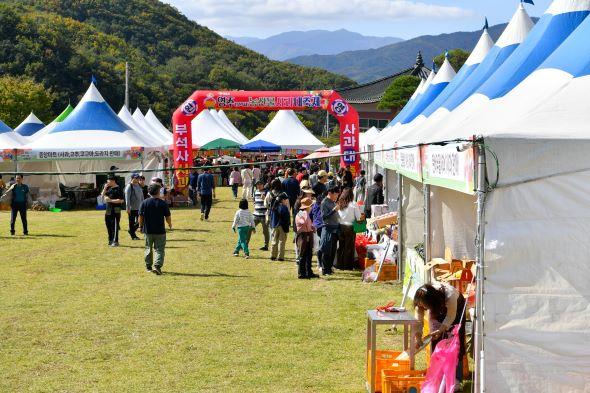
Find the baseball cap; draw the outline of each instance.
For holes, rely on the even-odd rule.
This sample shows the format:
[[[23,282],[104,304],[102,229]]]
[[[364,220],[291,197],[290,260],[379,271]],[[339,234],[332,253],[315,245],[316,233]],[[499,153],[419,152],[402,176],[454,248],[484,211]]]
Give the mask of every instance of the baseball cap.
[[[137,173],[133,173],[131,176],[132,179],[140,178],[140,175]]]

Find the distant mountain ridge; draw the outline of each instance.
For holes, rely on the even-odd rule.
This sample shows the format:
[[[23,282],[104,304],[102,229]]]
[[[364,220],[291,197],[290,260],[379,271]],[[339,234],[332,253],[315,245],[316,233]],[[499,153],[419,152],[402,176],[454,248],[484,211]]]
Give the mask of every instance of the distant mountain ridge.
[[[470,51],[474,48],[481,35],[481,30],[469,32],[458,32],[447,34],[421,36],[375,49],[347,51],[336,55],[320,55],[300,56],[286,60],[295,64],[321,68],[339,74],[344,75],[358,82],[363,83],[385,77],[412,66],[415,61],[417,52],[421,51],[425,62],[427,66],[433,58],[447,50],[458,48]],[[501,24],[490,27],[489,32],[495,42],[508,24]]]
[[[225,37],[235,42],[264,55],[274,60],[284,60],[299,56],[312,55],[332,55],[352,50],[363,50],[377,48],[403,41],[403,39],[395,37],[381,37],[365,36],[361,34],[349,31],[344,29],[333,31],[322,30],[300,31],[292,31],[286,32],[263,39],[252,37]]]

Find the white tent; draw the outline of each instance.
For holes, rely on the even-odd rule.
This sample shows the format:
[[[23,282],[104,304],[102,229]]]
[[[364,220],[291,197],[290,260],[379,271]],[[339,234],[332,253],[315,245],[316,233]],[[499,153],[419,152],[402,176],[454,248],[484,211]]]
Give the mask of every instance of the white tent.
[[[248,143],[248,139],[238,131],[235,127],[228,125],[226,121],[220,116],[219,112],[213,109],[210,109],[211,114],[214,119],[226,130],[228,134],[232,136],[234,140],[241,144]]]
[[[236,140],[236,138],[229,134],[226,128],[221,125],[212,115],[210,111],[204,110],[191,121],[192,132],[192,138],[193,146],[200,147],[205,145],[208,143],[221,138],[233,141],[239,144],[240,142]]]
[[[244,144],[248,142],[249,140],[243,134],[231,121],[227,116],[223,110],[219,110],[217,113],[222,122],[227,126],[227,128],[231,129],[236,136],[241,140],[242,140]]]
[[[132,116],[132,117],[139,129],[144,138],[151,141],[151,142],[156,143],[162,146],[170,146],[170,141],[153,128],[147,121],[140,109],[137,107]]]
[[[450,111],[442,127],[424,123],[403,137],[403,142],[432,143],[475,135],[483,137],[487,161],[487,175],[492,190],[480,189],[479,205],[483,214],[478,217],[483,238],[480,283],[483,317],[477,320],[482,323],[481,348],[485,354],[477,366],[483,390],[498,392],[586,392],[590,384],[590,328],[587,321],[590,308],[590,267],[587,234],[590,230],[590,209],[586,200],[590,190],[590,170],[588,165],[590,106],[586,98],[590,83],[590,60],[581,54],[590,52],[590,0],[555,0],[527,38],[492,72],[486,73],[476,88],[470,81],[471,90],[464,100],[444,108]],[[467,234],[465,228],[475,228],[474,197],[428,183],[432,186],[430,201],[432,210],[430,234],[434,248],[449,244],[469,255],[478,251],[473,249],[475,230]],[[461,153],[453,143],[446,146],[427,146],[424,167],[428,172],[430,150],[436,151],[438,157],[458,158]],[[438,171],[448,170],[444,161]]]
[[[118,117],[122,120],[141,137],[144,142],[144,147],[148,148],[149,151],[158,150],[164,152],[168,149],[169,145],[167,145],[157,138],[151,130],[146,131],[146,127],[138,124],[129,111],[126,106],[123,106],[119,112]]]
[[[163,125],[152,110],[151,107],[146,114],[145,119],[150,126],[155,130],[163,137],[169,147],[173,142],[173,137],[171,132]]]
[[[272,121],[268,124],[264,130],[254,137],[250,141],[262,140],[273,143],[280,146],[284,149],[299,150],[306,152],[312,152],[325,145],[307,129],[292,110],[282,110],[277,112]]]

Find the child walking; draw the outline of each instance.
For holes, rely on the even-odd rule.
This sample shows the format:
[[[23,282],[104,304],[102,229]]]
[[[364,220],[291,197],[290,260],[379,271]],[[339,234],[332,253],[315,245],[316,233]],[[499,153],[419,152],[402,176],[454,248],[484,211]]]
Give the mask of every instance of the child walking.
[[[295,219],[297,234],[296,242],[298,251],[298,279],[305,279],[316,278],[319,277],[312,272],[312,262],[314,238],[315,228],[310,217],[310,212],[313,202],[311,198],[305,198],[301,200],[300,207]]]
[[[248,202],[246,199],[242,199],[239,203],[239,210],[236,212],[232,226],[233,231],[238,233],[238,242],[233,255],[236,257],[239,256],[239,251],[243,249],[245,254],[245,258],[249,260],[249,246],[248,246],[250,234],[251,232],[255,232],[255,223],[253,214],[248,209]]]

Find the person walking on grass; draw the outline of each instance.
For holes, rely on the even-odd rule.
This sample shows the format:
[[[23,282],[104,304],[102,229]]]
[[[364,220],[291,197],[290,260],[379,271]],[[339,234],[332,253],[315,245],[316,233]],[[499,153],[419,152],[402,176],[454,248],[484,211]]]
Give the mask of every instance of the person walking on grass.
[[[27,206],[30,196],[29,186],[23,183],[23,175],[19,174],[15,178],[15,183],[11,185],[8,191],[12,193],[11,205],[10,228],[10,232],[13,237],[15,234],[15,225],[17,214],[20,214],[24,236],[28,235]]]
[[[307,197],[302,199],[299,206],[299,210],[295,218],[297,234],[298,266],[298,279],[304,279],[317,278],[318,276],[313,273],[312,267],[313,249],[315,228],[310,217],[310,212],[313,202],[311,198]]]
[[[138,214],[139,208],[144,199],[142,190],[139,184],[140,175],[134,172],[131,176],[131,182],[124,189],[126,210],[128,215],[129,228],[128,232],[132,240],[141,240],[136,234],[138,227]]]
[[[257,227],[259,223],[262,227],[264,239],[264,246],[259,249],[263,251],[268,251],[269,242],[270,238],[267,217],[267,208],[265,205],[265,201],[267,193],[264,188],[264,183],[261,179],[256,182],[256,190],[254,193],[254,217],[255,227]]]
[[[197,191],[201,201],[201,215],[200,219],[208,221],[210,213],[212,206],[213,199],[215,196],[215,187],[214,178],[212,174],[210,168],[206,168],[203,173],[199,175],[197,183]]]
[[[170,210],[166,202],[159,198],[160,186],[156,184],[151,184],[148,188],[149,198],[143,201],[139,209],[139,222],[140,230],[144,233],[145,241],[145,259],[146,271],[155,273],[157,275],[161,275],[165,257],[166,235],[165,220],[170,230],[172,229],[172,223]]]
[[[290,223],[289,200],[286,193],[281,193],[274,202],[270,212],[272,236],[271,260],[275,260],[284,261],[284,257],[287,237],[289,231]]]
[[[235,249],[233,255],[238,258],[240,250],[244,251],[246,259],[249,259],[250,252],[249,249],[249,241],[251,233],[255,232],[255,219],[253,214],[248,209],[248,202],[246,199],[242,199],[239,203],[239,209],[235,214],[232,226],[232,230],[238,233],[238,241]]]
[[[321,213],[324,226],[322,230],[322,235],[320,241],[320,245],[322,253],[322,275],[332,275],[333,273],[332,267],[335,259],[339,233],[339,217],[338,213],[339,209],[337,202],[340,193],[340,189],[338,186],[334,186],[330,188],[329,187],[327,195],[323,200],[321,204]]]
[[[251,169],[250,166],[246,166],[241,172],[242,183],[243,187],[242,194],[242,198],[247,200],[251,198],[253,181],[253,174]]]
[[[239,186],[242,181],[240,172],[236,166],[230,174],[229,180],[229,184],[231,187],[234,199],[234,200],[237,199],[238,190]]]
[[[105,224],[107,228],[109,246],[114,247],[119,247],[119,235],[121,214],[122,206],[125,201],[125,197],[123,191],[116,182],[115,176],[111,174],[107,177],[107,181],[101,195],[102,195],[106,203],[105,218]]]

